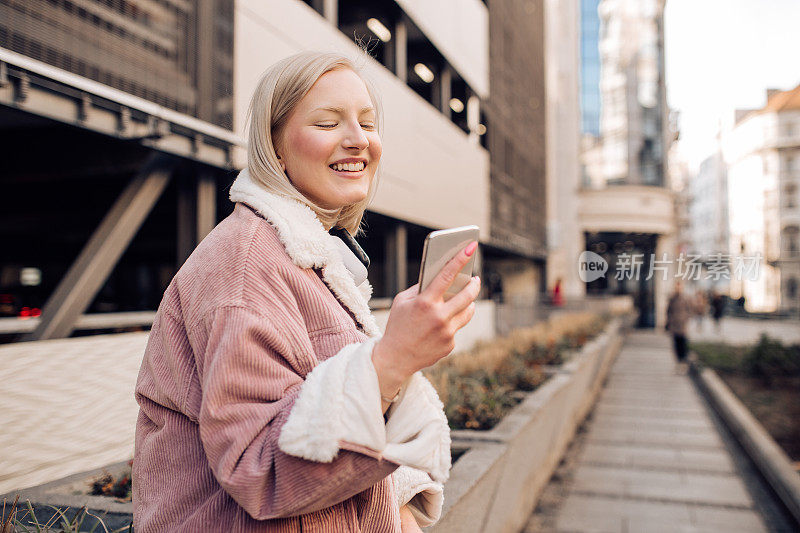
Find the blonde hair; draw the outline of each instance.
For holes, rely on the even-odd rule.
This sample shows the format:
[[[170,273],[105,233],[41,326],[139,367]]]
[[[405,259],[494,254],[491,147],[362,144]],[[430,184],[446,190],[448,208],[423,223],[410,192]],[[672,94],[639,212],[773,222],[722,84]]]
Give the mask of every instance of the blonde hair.
[[[377,184],[379,170],[375,173],[366,199],[340,209],[326,209],[310,200],[294,187],[281,167],[275,148],[275,141],[296,106],[321,76],[328,72],[339,69],[349,69],[357,74],[364,82],[376,112],[376,130],[381,133],[382,111],[377,94],[370,80],[364,77],[362,70],[355,60],[337,53],[302,52],[279,61],[266,71],[257,85],[248,110],[248,170],[251,177],[271,192],[297,200],[309,206],[327,229],[337,226],[345,229],[353,235],[359,232],[364,211],[374,195]]]

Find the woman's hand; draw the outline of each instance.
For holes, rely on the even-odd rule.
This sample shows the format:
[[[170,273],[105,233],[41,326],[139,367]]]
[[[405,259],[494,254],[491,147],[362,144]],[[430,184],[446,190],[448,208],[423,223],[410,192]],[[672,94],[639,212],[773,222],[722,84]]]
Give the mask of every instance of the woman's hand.
[[[422,533],[422,531],[415,519],[408,506],[404,505],[400,510],[401,528],[401,533]]]
[[[476,276],[458,293],[448,300],[444,300],[445,293],[477,248],[478,243],[474,241],[449,261],[423,292],[418,294],[417,284],[398,294],[393,301],[384,335],[374,347],[372,358],[378,377],[382,396],[393,397],[405,380],[417,371],[430,366],[449,354],[455,348],[454,337],[457,331],[469,322],[475,311],[475,301],[480,289],[480,279]]]

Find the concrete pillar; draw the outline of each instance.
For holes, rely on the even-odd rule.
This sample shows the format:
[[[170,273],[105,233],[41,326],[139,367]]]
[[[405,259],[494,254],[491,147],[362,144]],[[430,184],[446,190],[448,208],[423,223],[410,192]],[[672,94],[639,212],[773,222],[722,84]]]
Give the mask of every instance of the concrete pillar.
[[[216,182],[213,175],[209,173],[201,173],[197,182],[196,228],[195,244],[199,243],[212,230],[216,224]]]
[[[407,228],[402,222],[398,222],[392,230],[388,233],[386,241],[386,248],[385,277],[389,296],[392,297],[399,292],[406,289],[408,284],[407,260]]]
[[[213,101],[213,53],[215,45],[214,36],[215,0],[199,0],[196,4],[196,49],[195,62],[197,86],[197,117],[213,123]]]
[[[323,15],[326,20],[334,27],[338,27],[338,0],[324,0],[323,5]]]
[[[396,23],[394,31],[395,70],[395,74],[403,83],[407,82],[407,29],[405,21],[401,20]]]
[[[451,116],[451,110],[450,105],[452,81],[452,69],[446,64],[441,70],[439,82],[439,96],[440,94],[439,104],[441,112],[449,119]]]
[[[465,101],[466,111],[467,125],[469,132],[469,141],[476,145],[480,143],[480,135],[478,134],[478,130],[480,122],[480,100],[477,95],[473,94],[471,90],[467,87],[466,103]]]
[[[188,258],[195,246],[195,206],[193,185],[191,175],[182,174],[177,181],[176,227],[177,231],[176,248],[176,264],[181,265]]]

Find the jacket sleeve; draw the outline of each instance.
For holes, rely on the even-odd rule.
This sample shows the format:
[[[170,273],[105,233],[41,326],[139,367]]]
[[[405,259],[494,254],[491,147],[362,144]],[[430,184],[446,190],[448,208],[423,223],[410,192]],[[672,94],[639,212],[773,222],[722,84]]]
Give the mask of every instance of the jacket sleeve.
[[[204,352],[198,363],[202,394],[198,420],[200,436],[210,467],[223,489],[256,520],[300,515],[326,508],[360,493],[386,477],[398,466],[394,463],[364,454],[344,450],[329,462],[318,462],[287,454],[279,449],[278,442],[281,431],[305,382],[295,369],[299,363],[298,349],[310,349],[310,342],[292,338],[291,328],[278,328],[266,318],[245,307],[229,306],[216,309],[204,320],[207,339]]]
[[[429,474],[420,470],[406,466],[400,466],[392,475],[393,486],[397,499],[398,507],[408,505],[419,526],[428,527],[436,523],[440,519],[443,502],[443,485],[432,480]]]

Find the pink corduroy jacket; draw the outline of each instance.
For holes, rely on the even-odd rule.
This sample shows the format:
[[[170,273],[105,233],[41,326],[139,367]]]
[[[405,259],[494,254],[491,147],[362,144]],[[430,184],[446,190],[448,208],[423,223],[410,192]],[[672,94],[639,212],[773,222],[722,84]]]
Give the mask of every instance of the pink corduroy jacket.
[[[243,171],[230,190],[236,209],[205,238],[169,284],[155,318],[136,387],[140,411],[137,423],[133,475],[134,528],[139,533],[173,531],[290,532],[399,532],[399,507],[407,503],[421,526],[433,524],[441,513],[442,487],[450,468],[449,429],[436,393],[420,373],[413,376],[383,419],[376,374],[369,355],[380,332],[368,308],[370,285],[356,286],[330,236],[308,206],[267,192]]]

